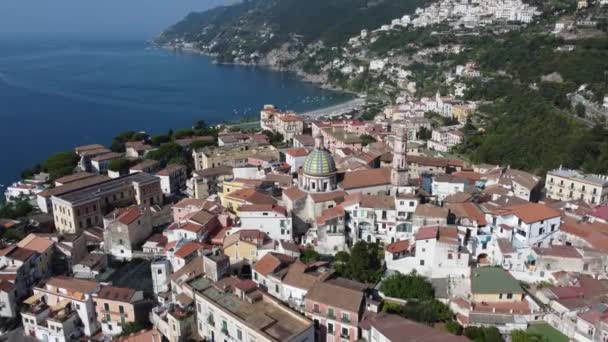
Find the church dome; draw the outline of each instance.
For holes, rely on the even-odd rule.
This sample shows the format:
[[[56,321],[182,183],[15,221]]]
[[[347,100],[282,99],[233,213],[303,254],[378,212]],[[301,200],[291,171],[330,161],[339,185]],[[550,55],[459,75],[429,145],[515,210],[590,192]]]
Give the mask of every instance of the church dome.
[[[304,163],[303,170],[304,174],[314,176],[325,176],[337,172],[335,161],[330,152],[325,149],[316,148],[308,155]]]

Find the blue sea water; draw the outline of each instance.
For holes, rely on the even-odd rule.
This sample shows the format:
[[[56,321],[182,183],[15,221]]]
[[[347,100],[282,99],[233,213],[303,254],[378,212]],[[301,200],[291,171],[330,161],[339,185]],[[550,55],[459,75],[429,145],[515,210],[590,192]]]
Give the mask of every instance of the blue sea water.
[[[271,103],[285,109],[300,111],[311,110],[348,100],[348,95],[323,90],[299,81],[290,75],[258,68],[216,65],[205,56],[182,54],[151,47],[142,39],[85,39],[61,37],[38,37],[12,38],[0,37],[0,184],[6,184],[17,179],[20,171],[45,159],[50,154],[72,149],[77,145],[93,143],[109,144],[113,136],[124,130],[142,130],[152,133],[162,133],[172,129],[190,127],[197,120],[202,119],[209,123],[217,123],[237,119],[245,115],[256,115],[264,104]]]

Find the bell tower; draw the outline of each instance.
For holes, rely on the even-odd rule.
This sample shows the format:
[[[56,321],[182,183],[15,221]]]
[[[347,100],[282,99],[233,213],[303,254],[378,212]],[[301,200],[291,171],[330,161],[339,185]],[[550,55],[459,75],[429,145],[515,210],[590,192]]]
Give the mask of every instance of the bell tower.
[[[393,155],[391,175],[391,183],[396,191],[400,188],[407,187],[409,182],[409,177],[407,159],[407,128],[403,125],[399,125],[394,128],[395,134],[395,139],[393,145]]]

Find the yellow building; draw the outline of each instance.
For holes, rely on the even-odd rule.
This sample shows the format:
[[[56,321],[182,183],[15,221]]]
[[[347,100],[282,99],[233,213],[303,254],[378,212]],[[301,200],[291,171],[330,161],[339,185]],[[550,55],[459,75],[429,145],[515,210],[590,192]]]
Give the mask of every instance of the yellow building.
[[[263,181],[256,179],[235,178],[235,179],[228,181],[224,181],[222,184],[222,192],[220,195],[221,203],[225,205],[225,197],[230,194],[239,190],[246,189],[255,189],[261,185]]]
[[[521,288],[520,283],[507,272],[501,268],[495,267],[480,267],[472,269],[471,280],[471,287],[472,301],[479,303],[515,302],[522,301],[525,296],[525,291]]]
[[[250,143],[252,144],[241,144],[233,146],[211,147],[206,147],[193,151],[193,159],[196,170],[202,170],[221,166],[240,167],[246,166],[249,162],[249,157],[268,157],[279,161],[279,151],[271,145]]]
[[[225,196],[223,199],[222,204],[226,208],[230,209],[238,215],[240,207],[244,205],[255,205],[257,204],[262,205],[276,204],[276,201],[272,197],[257,190],[253,188],[246,188],[234,191],[233,191]]]
[[[223,247],[224,254],[228,256],[231,262],[246,260],[250,262],[255,262],[266,254],[265,252],[274,250],[274,241],[269,238],[264,232],[257,230],[240,230],[224,238]]]

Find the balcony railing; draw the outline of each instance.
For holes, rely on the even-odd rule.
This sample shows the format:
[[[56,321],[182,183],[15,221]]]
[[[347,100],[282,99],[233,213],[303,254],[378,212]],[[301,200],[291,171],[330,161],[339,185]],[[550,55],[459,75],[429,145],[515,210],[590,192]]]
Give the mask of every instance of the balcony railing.
[[[328,320],[329,319],[335,320],[336,318],[335,314],[333,313],[328,313],[327,316]]]
[[[346,323],[350,323],[350,318],[348,317],[342,316],[341,319],[342,322]]]

